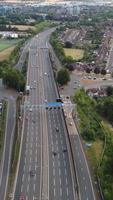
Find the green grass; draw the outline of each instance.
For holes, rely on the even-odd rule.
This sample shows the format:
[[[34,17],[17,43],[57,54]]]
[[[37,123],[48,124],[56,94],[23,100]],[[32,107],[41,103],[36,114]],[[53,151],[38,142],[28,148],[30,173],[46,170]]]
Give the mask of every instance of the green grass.
[[[93,142],[91,147],[87,147],[86,152],[88,156],[90,163],[93,169],[94,168],[96,170],[101,157],[102,152],[103,148],[103,144],[102,140],[95,140],[97,141]]]
[[[21,39],[13,39],[15,40],[11,39],[12,40],[4,39],[0,39],[0,52],[5,50],[6,49],[11,47],[18,43],[20,40]]]
[[[1,157],[3,149],[4,143],[5,133],[6,123],[7,109],[7,104],[4,100],[3,102],[3,106],[2,113],[0,116],[0,159],[1,161]]]
[[[71,56],[73,59],[78,60],[82,59],[84,55],[84,50],[80,49],[74,49],[68,48],[64,48],[64,52],[66,56]]]

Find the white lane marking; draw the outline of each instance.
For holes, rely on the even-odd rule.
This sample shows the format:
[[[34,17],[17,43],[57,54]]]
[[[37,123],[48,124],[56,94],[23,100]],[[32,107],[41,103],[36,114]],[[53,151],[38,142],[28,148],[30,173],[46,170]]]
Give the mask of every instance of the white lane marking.
[[[56,189],[54,187],[54,196],[56,196]]]
[[[58,160],[60,156],[59,157],[59,152],[58,155]]]
[[[60,167],[60,161],[58,159],[58,167]]]
[[[56,140],[56,144],[58,147],[58,140]]]
[[[58,144],[56,149],[58,150],[56,151],[59,151]]]
[[[36,156],[37,154],[37,148],[36,150]]]
[[[29,183],[27,186],[27,193],[29,190]]]
[[[35,183],[33,187],[34,191],[35,193]]]
[[[30,180],[30,176],[28,176],[28,183]]]
[[[59,167],[59,176],[61,176],[61,169]]]
[[[55,177],[53,180],[53,184],[55,187]]]
[[[68,185],[68,181],[66,176],[66,185]]]
[[[54,147],[52,145],[52,151],[54,151]]]
[[[81,166],[81,171],[83,171],[83,168]]]
[[[37,157],[35,157],[35,161],[37,164]]]
[[[31,148],[32,150],[32,145],[33,145],[31,142]]]
[[[30,149],[30,155],[32,155],[32,149]]]
[[[36,175],[35,173],[34,180],[35,182],[36,180]]]
[[[31,156],[30,158],[30,164],[31,162]]]
[[[26,163],[26,158],[25,156],[24,162]]]
[[[23,191],[23,183],[21,186],[21,194]]]
[[[85,180],[85,177],[83,177],[83,180]]]
[[[65,167],[65,174],[67,177],[67,171]]]
[[[79,158],[79,151],[77,154]]]
[[[53,169],[55,165],[54,160],[53,159]]]
[[[61,178],[59,178],[60,186],[61,184]]]
[[[66,168],[66,161],[64,159],[64,165]]]
[[[24,173],[22,177],[22,182],[24,182]]]
[[[69,194],[69,190],[67,186],[66,190],[67,192],[67,197]]]
[[[62,188],[60,186],[60,196],[62,196]]]
[[[85,190],[87,190],[87,187],[85,185]]]
[[[55,168],[53,168],[53,176],[55,176]]]

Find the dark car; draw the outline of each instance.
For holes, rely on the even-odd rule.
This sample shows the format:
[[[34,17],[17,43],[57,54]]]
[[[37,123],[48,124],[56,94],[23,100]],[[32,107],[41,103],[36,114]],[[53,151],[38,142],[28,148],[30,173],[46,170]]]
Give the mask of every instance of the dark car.
[[[31,170],[29,173],[31,177],[35,176],[35,171]]]

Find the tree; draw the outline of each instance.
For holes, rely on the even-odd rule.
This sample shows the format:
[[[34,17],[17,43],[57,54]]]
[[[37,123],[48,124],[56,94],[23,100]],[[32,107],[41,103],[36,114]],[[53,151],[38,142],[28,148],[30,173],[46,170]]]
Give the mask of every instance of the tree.
[[[72,43],[70,41],[66,41],[65,43],[65,47],[68,48],[72,48]]]
[[[73,64],[70,64],[66,66],[69,71],[73,71],[75,68]]]
[[[101,72],[102,75],[106,75],[106,70],[104,69],[102,69]]]
[[[86,73],[90,73],[91,71],[91,69],[90,68],[86,68]]]
[[[57,75],[57,82],[61,85],[67,84],[68,82],[69,80],[70,82],[70,78],[69,71],[66,69],[63,69],[59,70],[59,71]]]
[[[94,72],[95,74],[99,74],[100,73],[100,69],[97,67],[95,67]]]
[[[113,87],[112,86],[108,86],[106,89],[107,94],[108,96],[112,96],[113,94]]]

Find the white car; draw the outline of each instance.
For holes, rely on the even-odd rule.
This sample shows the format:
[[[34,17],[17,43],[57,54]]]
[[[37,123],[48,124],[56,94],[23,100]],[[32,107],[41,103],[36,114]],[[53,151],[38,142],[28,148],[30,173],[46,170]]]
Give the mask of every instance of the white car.
[[[45,75],[47,75],[46,71],[44,74]]]
[[[69,125],[72,126],[72,122],[70,122]]]
[[[32,112],[32,108],[30,108],[29,111]]]

